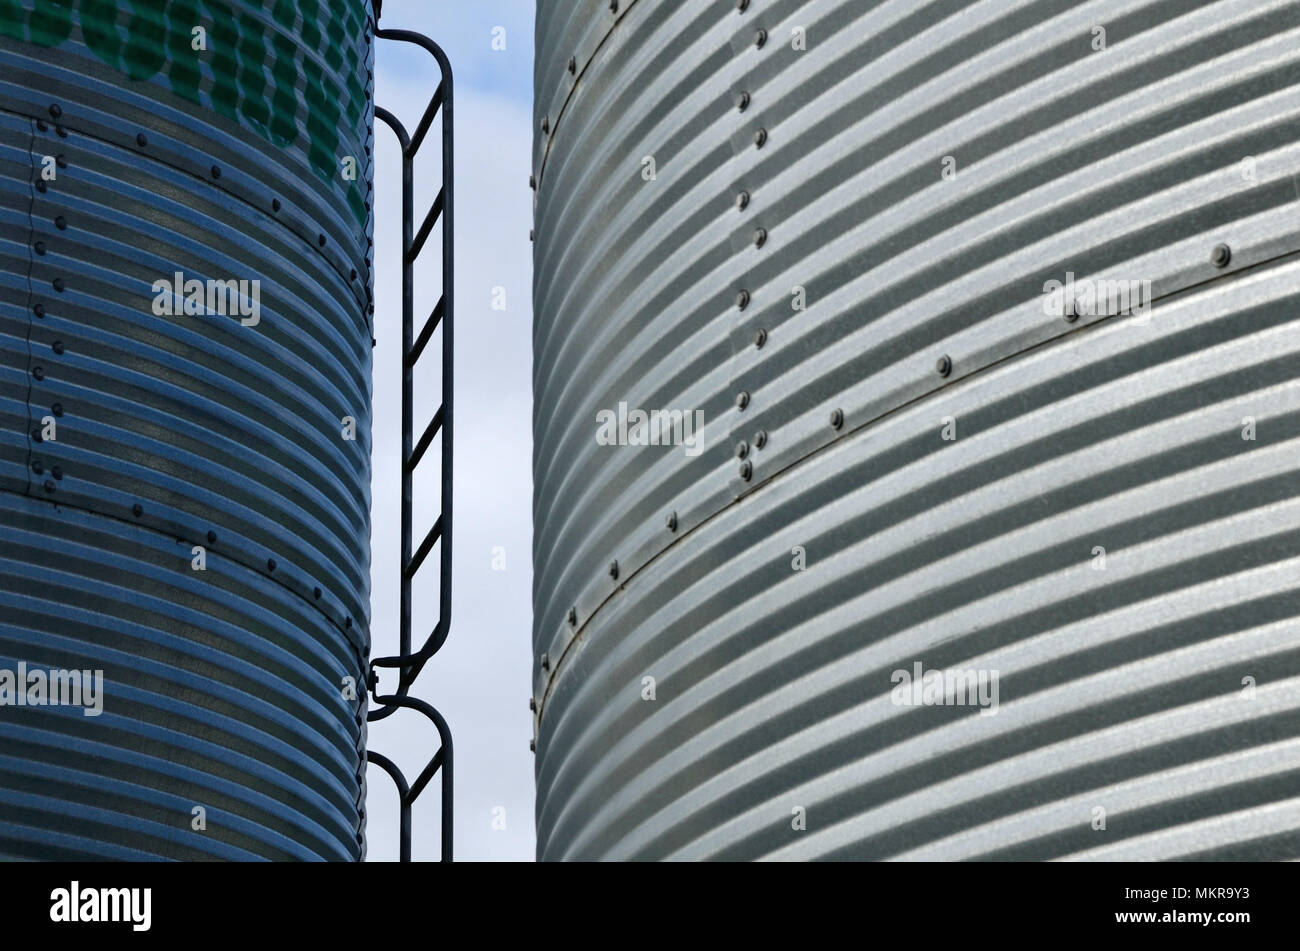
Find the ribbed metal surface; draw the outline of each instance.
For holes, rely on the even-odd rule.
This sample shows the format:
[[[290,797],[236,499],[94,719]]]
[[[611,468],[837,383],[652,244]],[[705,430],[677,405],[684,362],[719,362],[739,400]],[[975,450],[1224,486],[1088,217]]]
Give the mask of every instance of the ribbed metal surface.
[[[369,646],[370,316],[370,5],[333,0],[114,3],[8,1],[0,8],[0,665],[104,671],[103,715],[88,718],[75,708],[0,706],[0,857],[356,859],[363,854],[364,674]],[[259,281],[259,313],[157,315],[155,284],[177,274],[200,281]],[[194,829],[195,806],[206,809],[206,830]],[[206,570],[194,569],[195,545],[205,549]]]
[[[538,9],[535,303],[535,628],[540,858],[1267,858],[1300,856],[1295,797],[1300,768],[1299,456],[1300,3],[998,0],[702,3],[547,3]],[[629,407],[704,411],[706,449],[598,445],[597,412]],[[999,710],[894,703],[894,671],[982,669],[999,674]],[[1045,305],[1047,282],[1147,281],[1154,305],[1136,317],[1088,309],[1075,321]]]

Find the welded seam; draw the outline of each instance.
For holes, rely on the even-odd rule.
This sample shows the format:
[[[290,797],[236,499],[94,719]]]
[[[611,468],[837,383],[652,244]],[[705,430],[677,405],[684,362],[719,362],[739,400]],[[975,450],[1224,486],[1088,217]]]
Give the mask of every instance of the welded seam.
[[[951,387],[985,374],[1028,355],[1074,342],[1077,336],[1109,322],[1121,320],[1132,315],[1116,314],[1101,317],[1075,329],[998,358],[974,369],[954,380],[888,409],[820,445],[768,475],[741,494],[675,536],[630,573],[590,611],[565,644],[558,657],[552,659],[545,687],[537,701],[536,723],[539,731],[548,700],[558,680],[566,658],[584,638],[591,623],[603,609],[643,572],[680,544],[758,492],[771,486],[777,479],[837,446],[850,436],[863,436],[892,417],[948,391]],[[1300,247],[1238,269],[1173,289],[1151,299],[1148,306],[1153,307],[1158,302],[1168,303],[1217,283],[1236,280],[1248,275],[1300,260]]]

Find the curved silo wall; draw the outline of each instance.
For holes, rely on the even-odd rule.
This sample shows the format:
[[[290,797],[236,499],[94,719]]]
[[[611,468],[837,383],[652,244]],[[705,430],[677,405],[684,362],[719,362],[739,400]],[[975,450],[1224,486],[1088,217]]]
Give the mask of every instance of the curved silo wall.
[[[370,387],[370,5],[335,0],[5,1],[0,3],[0,613],[0,670],[102,671],[102,713],[66,706],[0,705],[0,857],[357,859],[363,853],[364,672],[368,650]]]
[[[537,19],[535,322],[535,615],[538,855],[543,859],[1270,858],[1300,855],[1300,619],[1300,333],[1300,2],[939,0],[572,3],[542,0]],[[704,447],[601,444],[597,418],[633,409],[703,411]]]

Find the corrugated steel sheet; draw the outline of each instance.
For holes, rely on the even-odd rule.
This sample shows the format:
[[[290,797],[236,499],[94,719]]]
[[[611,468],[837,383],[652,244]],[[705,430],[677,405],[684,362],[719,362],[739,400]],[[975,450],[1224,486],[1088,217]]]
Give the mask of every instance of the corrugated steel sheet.
[[[370,5],[347,2],[53,3],[0,3],[0,620],[0,670],[17,666],[104,671],[104,714],[86,718],[79,709],[0,707],[0,856],[38,857],[357,859],[363,852],[365,666],[369,648],[370,316]],[[259,280],[260,323],[245,313],[158,316],[154,283],[180,274],[200,281]],[[194,806],[207,809],[207,830],[192,828]],[[193,569],[195,545],[206,551],[206,570]],[[206,50],[192,47],[198,25],[206,31]],[[344,438],[345,416],[355,420],[355,439]]]
[[[1292,0],[983,0],[622,4],[541,2],[538,6],[535,303],[535,629],[540,858],[1264,858],[1300,856],[1295,797],[1300,758],[1300,641],[1297,617],[1300,262],[1300,4]],[[704,411],[706,448],[598,445],[597,412],[629,407]],[[974,669],[999,674],[997,715],[968,706],[896,704],[895,671]],[[1102,280],[1135,282],[1149,308],[1090,307],[1082,291]],[[1070,280],[1077,319],[1045,292]]]

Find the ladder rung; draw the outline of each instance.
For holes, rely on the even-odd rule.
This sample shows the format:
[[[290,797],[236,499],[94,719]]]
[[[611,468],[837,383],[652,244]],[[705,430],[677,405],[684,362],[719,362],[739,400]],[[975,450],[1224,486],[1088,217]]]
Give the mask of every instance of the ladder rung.
[[[435,543],[441,535],[442,527],[442,519],[441,514],[412,558],[405,575],[409,578],[413,577],[422,565],[423,561],[427,558]]]
[[[445,309],[445,294],[439,300],[416,340],[410,353],[407,357],[407,367],[413,367],[429,342],[435,330],[442,320]]]
[[[435,116],[442,104],[443,98],[443,84],[440,82],[424,113],[407,150],[407,155],[412,155],[417,151],[429,130]]]
[[[444,407],[440,406],[415,447],[407,464],[407,471],[411,472],[416,468],[442,426],[444,413]]]
[[[412,245],[409,255],[409,260],[413,261],[418,257],[438,218],[441,214],[444,206],[445,186],[440,190],[423,223]]]

